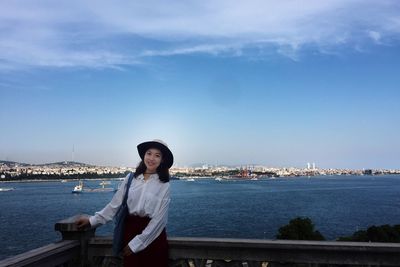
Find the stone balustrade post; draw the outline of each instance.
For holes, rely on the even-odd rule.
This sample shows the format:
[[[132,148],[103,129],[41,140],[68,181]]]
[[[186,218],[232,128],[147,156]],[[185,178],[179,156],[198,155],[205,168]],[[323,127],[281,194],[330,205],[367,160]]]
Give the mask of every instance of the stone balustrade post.
[[[79,266],[83,267],[85,266],[89,266],[90,264],[88,257],[88,245],[89,239],[95,236],[96,228],[88,227],[84,229],[78,229],[75,222],[80,216],[89,216],[87,215],[76,215],[71,217],[64,219],[60,221],[55,224],[55,230],[61,232],[63,240],[78,240],[80,243],[80,251]]]

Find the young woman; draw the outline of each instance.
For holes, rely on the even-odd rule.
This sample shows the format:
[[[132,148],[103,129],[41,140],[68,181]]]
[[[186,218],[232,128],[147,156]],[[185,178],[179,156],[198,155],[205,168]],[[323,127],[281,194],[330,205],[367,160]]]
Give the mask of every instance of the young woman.
[[[169,169],[173,164],[173,155],[166,144],[160,140],[154,140],[142,143],[137,146],[139,155],[142,160],[137,167],[130,187],[128,191],[127,203],[129,214],[125,220],[123,257],[124,255],[124,266],[145,267],[168,267],[168,246],[165,228],[167,223],[168,211],[170,200]],[[129,175],[128,175],[110,202],[100,211],[95,213],[95,215],[88,218],[84,217],[78,219],[76,223],[79,228],[87,227],[89,224],[93,227],[103,224],[113,219],[121,204],[124,196]]]

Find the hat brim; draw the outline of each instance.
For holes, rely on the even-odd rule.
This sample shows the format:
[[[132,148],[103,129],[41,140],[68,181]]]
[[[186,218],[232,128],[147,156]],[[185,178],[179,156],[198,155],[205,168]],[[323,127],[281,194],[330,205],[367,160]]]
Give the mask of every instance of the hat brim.
[[[137,147],[139,155],[142,160],[144,160],[144,156],[147,150],[151,148],[156,148],[160,150],[162,154],[162,165],[168,168],[170,168],[173,164],[173,155],[169,148],[163,144],[159,142],[153,141],[147,141],[149,142],[144,142],[138,145]]]

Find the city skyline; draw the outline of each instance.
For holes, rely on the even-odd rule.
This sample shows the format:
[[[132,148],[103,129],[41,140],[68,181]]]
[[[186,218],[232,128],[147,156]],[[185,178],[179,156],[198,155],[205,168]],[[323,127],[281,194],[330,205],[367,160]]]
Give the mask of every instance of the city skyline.
[[[400,158],[397,134],[400,129],[400,89],[400,4],[396,1],[345,1],[341,0],[293,2],[285,1],[248,1],[244,2],[216,1],[169,2],[168,7],[157,1],[128,3],[126,2],[88,1],[32,2],[3,1],[0,6],[0,122],[2,126],[0,142],[0,160],[34,163],[66,161],[70,160],[106,166],[136,166],[139,160],[136,149],[138,142],[161,138],[172,148],[177,166],[188,166],[198,163],[221,165],[305,166],[309,161],[322,168],[377,169],[399,169]]]
[[[359,175],[365,171],[373,171],[379,174],[385,173],[388,174],[397,174],[400,172],[400,168],[363,168],[359,169],[353,168],[333,168],[329,167],[321,168],[317,166],[315,162],[312,163],[308,162],[303,166],[269,166],[257,164],[247,164],[227,165],[223,164],[219,165],[214,165],[206,163],[197,163],[179,166],[175,164],[170,168],[173,173],[182,169],[189,170],[206,170],[215,169],[258,170],[287,170],[320,171],[343,172],[347,175],[347,172],[357,172]],[[23,170],[23,169],[38,168],[52,168],[58,171],[65,170],[63,169],[69,170],[77,168],[117,168],[126,170],[127,169],[133,170],[138,166],[132,165],[126,166],[98,165],[85,162],[67,161],[39,163],[34,164],[27,162],[17,162],[0,160],[0,170],[10,170],[14,171],[15,168]]]
[[[9,165],[13,166],[13,164],[21,164],[20,166],[26,167],[33,166],[60,165],[58,164],[64,165],[68,167],[69,165],[74,166],[75,164],[82,165],[86,165],[95,166],[97,165],[85,162],[79,162],[72,160],[68,160],[56,162],[45,162],[37,163],[21,162],[11,161],[0,159],[0,164]],[[275,168],[275,166],[265,166],[258,164],[254,164],[250,163],[246,164],[226,165],[227,164],[213,165],[206,162],[199,162],[197,163],[193,163],[189,165],[182,166],[178,166],[174,164],[173,168],[212,168],[217,167],[240,168],[252,168],[256,167]],[[302,166],[284,166],[279,168],[293,168],[314,169],[318,169],[318,168],[315,162],[309,163],[311,162],[307,162]],[[122,166],[100,165],[96,166],[103,167],[124,167],[134,168],[137,167],[133,165],[127,166]]]

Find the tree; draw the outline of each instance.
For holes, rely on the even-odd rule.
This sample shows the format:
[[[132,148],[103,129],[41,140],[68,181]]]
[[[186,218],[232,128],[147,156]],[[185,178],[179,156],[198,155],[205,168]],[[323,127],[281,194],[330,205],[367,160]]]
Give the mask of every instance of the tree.
[[[290,220],[289,224],[284,226],[279,229],[279,232],[276,237],[277,239],[296,240],[325,240],[322,234],[318,231],[314,230],[314,225],[310,218],[304,217],[297,217],[297,218]]]
[[[374,225],[365,230],[356,231],[353,235],[345,237],[341,237],[337,240],[342,241],[346,241],[367,242],[387,242],[400,243],[400,225],[393,225],[395,226],[386,225],[376,226]]]

